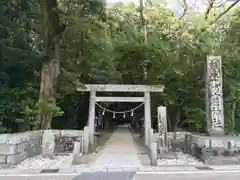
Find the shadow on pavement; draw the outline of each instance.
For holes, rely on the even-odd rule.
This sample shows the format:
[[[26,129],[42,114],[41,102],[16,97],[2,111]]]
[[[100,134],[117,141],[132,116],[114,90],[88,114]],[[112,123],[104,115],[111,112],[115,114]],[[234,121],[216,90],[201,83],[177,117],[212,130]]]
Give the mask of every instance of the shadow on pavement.
[[[89,173],[84,173],[74,178],[73,180],[132,180],[132,179],[136,172],[97,172],[93,173],[87,172]]]

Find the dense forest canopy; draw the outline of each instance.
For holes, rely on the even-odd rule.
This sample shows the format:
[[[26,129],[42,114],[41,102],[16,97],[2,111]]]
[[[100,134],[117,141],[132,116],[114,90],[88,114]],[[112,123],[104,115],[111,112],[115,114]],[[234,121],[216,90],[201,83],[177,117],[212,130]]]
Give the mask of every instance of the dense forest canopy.
[[[88,117],[88,94],[76,92],[75,82],[88,83],[151,84],[163,84],[166,88],[164,94],[154,94],[152,109],[156,114],[156,107],[162,104],[166,105],[168,109],[168,120],[170,130],[174,130],[178,127],[188,128],[189,131],[203,131],[205,124],[205,104],[204,99],[205,89],[204,67],[207,55],[220,55],[223,59],[224,83],[224,95],[225,119],[228,133],[234,133],[240,130],[240,46],[240,12],[237,6],[238,0],[227,4],[212,0],[204,0],[207,7],[205,11],[197,12],[191,10],[186,0],[181,0],[183,11],[179,16],[164,5],[157,5],[148,1],[144,3],[140,0],[140,7],[133,4],[126,5],[119,3],[107,8],[105,3],[95,0],[82,0],[78,1],[70,0],[29,0],[13,1],[3,0],[0,3],[0,123],[0,133],[11,133],[42,128],[82,128]]]

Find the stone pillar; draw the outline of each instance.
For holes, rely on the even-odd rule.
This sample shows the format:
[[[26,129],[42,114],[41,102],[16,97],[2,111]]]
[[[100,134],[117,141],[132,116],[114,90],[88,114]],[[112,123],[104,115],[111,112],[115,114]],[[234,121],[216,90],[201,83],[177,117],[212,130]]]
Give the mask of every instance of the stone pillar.
[[[158,109],[158,131],[160,132],[158,132],[161,136],[163,138],[162,140],[164,149],[167,150],[168,150],[168,145],[167,130],[167,116],[166,107],[164,106],[159,106]]]
[[[145,134],[144,132],[145,138],[145,146],[146,144],[149,148],[148,137],[149,129],[151,129],[151,111],[150,96],[150,92],[145,92],[144,95],[144,111],[145,109],[144,113],[145,119],[144,117],[144,122]]]
[[[151,165],[153,166],[157,166],[157,142],[155,142],[153,137],[154,137],[153,129],[151,128],[150,127],[148,134],[148,145],[149,143],[148,147],[150,162]]]
[[[82,151],[82,142],[78,141],[75,141],[74,143],[73,156],[72,161],[72,165],[76,165],[82,163],[81,161],[81,157],[83,152]]]
[[[87,154],[89,150],[89,138],[90,132],[89,134],[89,129],[86,125],[84,128],[83,135],[83,150],[84,154]]]
[[[221,56],[209,56],[207,57],[206,76],[206,111],[207,129],[210,135],[225,135],[224,118],[223,97],[222,80],[222,63]]]
[[[151,148],[151,144],[153,141],[153,133],[154,135],[152,127],[150,130],[149,128],[148,136],[148,140],[149,146],[148,144],[149,150]]]
[[[95,111],[95,107],[96,93],[95,91],[91,91],[90,93],[89,108],[88,122],[89,132],[90,139],[89,140],[90,146],[93,147],[94,139],[94,127]]]
[[[54,154],[55,146],[55,137],[53,132],[51,131],[53,130],[43,130],[42,139],[42,153],[44,157],[46,157],[53,158]]]
[[[73,152],[73,156],[79,156],[81,152],[81,142],[75,141],[74,144]]]
[[[151,142],[150,148],[151,150],[150,154],[151,152],[150,157],[150,162],[152,166],[157,166],[158,165],[157,160],[157,142]]]

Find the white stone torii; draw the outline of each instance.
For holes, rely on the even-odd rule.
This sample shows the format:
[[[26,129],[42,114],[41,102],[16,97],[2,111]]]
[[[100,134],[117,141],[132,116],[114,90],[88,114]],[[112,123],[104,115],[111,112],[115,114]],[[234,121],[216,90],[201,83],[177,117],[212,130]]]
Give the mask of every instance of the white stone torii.
[[[94,128],[95,106],[95,102],[100,102],[98,101],[107,102],[144,102],[144,112],[145,120],[144,118],[145,130],[145,144],[148,145],[148,131],[151,127],[151,115],[150,92],[163,92],[165,86],[161,85],[133,85],[113,84],[88,84],[81,86],[77,87],[77,91],[90,91],[89,113],[88,121],[90,141],[90,146],[92,146],[94,142]],[[142,92],[144,93],[144,97],[98,97],[96,96],[96,92]]]

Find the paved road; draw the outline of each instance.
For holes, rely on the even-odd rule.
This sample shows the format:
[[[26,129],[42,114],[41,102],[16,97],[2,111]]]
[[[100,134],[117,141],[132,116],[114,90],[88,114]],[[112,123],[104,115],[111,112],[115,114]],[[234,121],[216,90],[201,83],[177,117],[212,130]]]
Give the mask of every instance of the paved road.
[[[132,180],[161,180],[159,179],[164,180],[235,180],[240,178],[240,171],[238,172],[200,172],[183,173],[161,174],[136,174],[133,178]]]
[[[107,141],[105,146],[100,153],[99,156],[96,161],[92,164],[91,168],[109,168],[130,167],[142,167],[138,154],[138,148],[137,148],[129,131],[128,126],[119,126],[113,133],[109,140]]]
[[[165,180],[219,180],[233,180],[240,179],[240,171],[235,171],[237,172],[231,171],[222,172],[212,171],[200,171],[196,172],[180,172],[156,173],[152,172],[146,173],[137,172],[139,173],[131,172],[108,172],[88,173],[84,173],[80,175],[72,175],[68,174],[58,175],[33,175],[35,176],[27,175],[20,175],[4,176],[6,177],[1,176],[0,179],[3,180],[58,180],[147,180],[160,180],[158,179]]]

